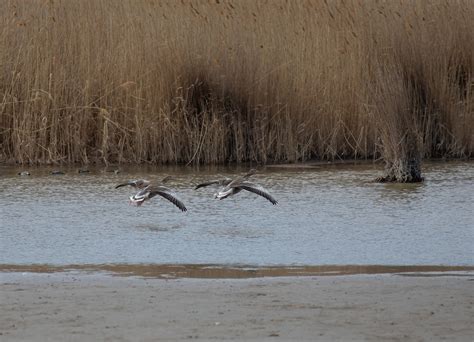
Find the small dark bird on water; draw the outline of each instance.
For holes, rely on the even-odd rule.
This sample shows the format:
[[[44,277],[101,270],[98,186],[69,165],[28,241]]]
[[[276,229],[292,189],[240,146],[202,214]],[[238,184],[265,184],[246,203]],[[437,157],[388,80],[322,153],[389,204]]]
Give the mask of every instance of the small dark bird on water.
[[[53,170],[52,172],[51,170],[51,175],[63,175],[66,174],[62,171],[58,170]]]
[[[22,176],[30,176],[30,172],[28,171],[22,171],[17,173],[19,174],[17,175]]]
[[[233,180],[228,178],[217,180],[210,181],[203,183],[199,184],[195,187],[195,191],[196,190],[202,187],[213,185],[218,185],[223,186],[213,197],[221,200],[238,193],[243,190],[249,191],[254,193],[265,198],[269,201],[274,205],[275,205],[279,202],[274,198],[261,186],[247,181],[248,178],[258,172],[254,169],[252,169],[244,175]]]
[[[106,169],[105,172],[110,173],[118,174],[122,171],[118,168],[116,169]]]

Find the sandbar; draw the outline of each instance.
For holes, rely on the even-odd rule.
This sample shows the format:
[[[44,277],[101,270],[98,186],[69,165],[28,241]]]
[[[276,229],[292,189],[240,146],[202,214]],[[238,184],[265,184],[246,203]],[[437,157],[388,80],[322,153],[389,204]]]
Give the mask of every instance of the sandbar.
[[[214,340],[381,341],[472,341],[474,334],[474,271],[380,274],[366,274],[323,276],[266,277],[237,279],[181,278],[171,279],[122,276],[101,272],[67,271],[51,273],[15,272],[0,272],[0,341],[149,341]]]

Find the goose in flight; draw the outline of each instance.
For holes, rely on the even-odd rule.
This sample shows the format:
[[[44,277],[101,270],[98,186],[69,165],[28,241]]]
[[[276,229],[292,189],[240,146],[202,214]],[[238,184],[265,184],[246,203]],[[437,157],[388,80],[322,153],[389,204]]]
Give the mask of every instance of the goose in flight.
[[[130,186],[134,188],[140,190],[134,195],[129,197],[129,202],[131,205],[140,206],[146,201],[158,195],[163,197],[171,202],[175,205],[182,211],[187,211],[185,206],[174,194],[169,188],[162,186],[155,186],[151,185],[150,181],[142,179],[132,180],[125,183],[120,184],[115,187],[116,189],[120,187],[126,186]],[[172,177],[168,176],[162,179],[162,183],[166,182]]]
[[[228,178],[223,179],[219,180],[209,181],[204,183],[198,184],[194,190],[211,185],[219,185],[223,187],[213,197],[221,200],[238,193],[243,190],[249,191],[254,193],[265,198],[269,201],[274,205],[275,205],[279,202],[274,198],[261,186],[247,181],[248,178],[256,173],[256,169],[251,169],[248,173],[244,175],[233,180]]]
[[[187,211],[187,209],[184,204],[184,203],[179,200],[173,192],[169,188],[162,186],[154,186],[150,185],[140,190],[136,195],[130,196],[130,205],[140,206],[146,201],[158,195],[163,197],[172,203],[179,208],[183,212]]]

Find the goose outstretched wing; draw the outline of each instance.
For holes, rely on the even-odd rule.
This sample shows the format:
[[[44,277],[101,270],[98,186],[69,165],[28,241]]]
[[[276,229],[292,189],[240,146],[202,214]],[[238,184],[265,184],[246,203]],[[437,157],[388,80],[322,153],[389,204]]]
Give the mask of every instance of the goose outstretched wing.
[[[179,209],[184,212],[188,210],[187,209],[182,201],[180,201],[172,191],[168,188],[162,186],[158,186],[156,187],[152,187],[148,189],[149,194],[148,198],[152,198],[158,195],[161,196],[169,201],[179,208]]]
[[[148,180],[140,179],[136,180],[131,180],[127,182],[123,183],[120,184],[115,187],[115,189],[125,186],[131,186],[139,189],[147,187],[150,183]]]
[[[225,178],[227,179],[215,180],[206,182],[196,185],[195,190],[196,190],[202,187],[206,187],[212,185],[216,185],[225,186],[231,183],[233,181],[230,179]]]
[[[225,185],[229,185],[231,187],[237,187],[237,184],[239,184],[246,181],[250,176],[254,175],[257,171],[256,169],[251,169],[244,175],[237,178],[233,180],[228,184]]]
[[[270,201],[275,206],[278,202],[275,198],[268,193],[262,186],[253,183],[247,182],[242,182],[240,183],[235,185],[234,187],[243,189],[256,194],[265,198]]]

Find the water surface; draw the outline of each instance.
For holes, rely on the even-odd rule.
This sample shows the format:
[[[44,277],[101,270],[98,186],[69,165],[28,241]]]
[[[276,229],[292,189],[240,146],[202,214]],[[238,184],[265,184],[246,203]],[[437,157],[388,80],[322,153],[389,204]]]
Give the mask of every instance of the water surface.
[[[240,264],[265,266],[284,265],[474,265],[474,217],[474,162],[455,162],[451,163],[425,163],[424,184],[379,184],[370,182],[382,172],[378,164],[321,166],[307,169],[289,168],[262,168],[253,180],[268,189],[279,202],[277,206],[254,194],[242,192],[235,196],[221,201],[213,199],[214,188],[193,189],[194,184],[220,176],[233,176],[247,170],[235,168],[149,167],[129,167],[116,174],[97,168],[86,174],[77,174],[77,168],[62,169],[67,173],[61,176],[50,175],[51,168],[30,168],[31,176],[21,177],[16,174],[23,168],[0,167],[0,264],[50,264],[54,265],[119,263],[134,264]],[[134,192],[131,188],[114,189],[115,185],[125,180],[139,178],[158,180],[169,174],[175,176],[169,184],[189,209],[184,214],[166,200],[156,197],[139,208],[128,206],[128,196]]]

